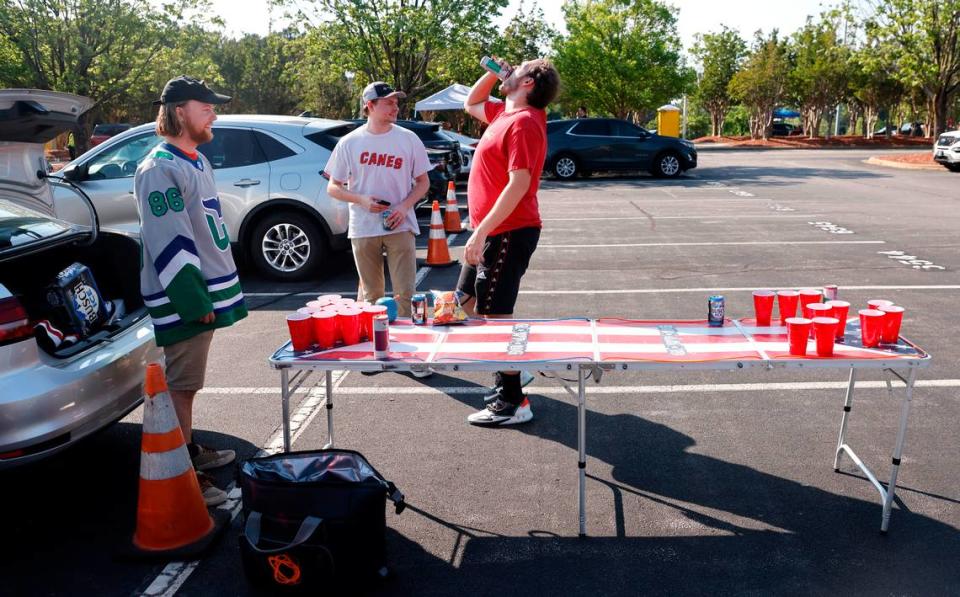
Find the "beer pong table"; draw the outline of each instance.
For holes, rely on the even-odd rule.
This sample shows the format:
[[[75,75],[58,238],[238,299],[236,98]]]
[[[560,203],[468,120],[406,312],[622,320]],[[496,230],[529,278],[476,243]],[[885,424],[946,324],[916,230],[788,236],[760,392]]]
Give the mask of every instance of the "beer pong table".
[[[814,340],[809,340],[807,357],[789,356],[785,326],[758,327],[753,319],[725,320],[724,326],[710,327],[704,320],[688,321],[601,319],[516,320],[471,320],[463,324],[447,326],[415,325],[401,319],[390,326],[390,350],[388,359],[375,360],[371,342],[322,350],[294,352],[288,342],[269,358],[272,367],[280,371],[284,451],[290,451],[290,397],[314,370],[325,371],[328,446],[334,443],[332,370],[369,371],[410,371],[430,369],[439,372],[510,371],[576,372],[577,378],[578,415],[579,535],[585,536],[586,402],[586,380],[590,377],[599,384],[603,372],[645,370],[838,369],[850,369],[834,462],[836,472],[845,453],[878,490],[882,504],[881,533],[888,528],[917,370],[928,367],[931,357],[917,346],[900,337],[897,344],[865,349],[860,342],[859,321],[848,320],[844,342],[836,344],[833,357],[816,357]],[[857,377],[859,369],[884,370],[888,394],[895,396],[891,375],[903,381],[899,424],[895,440],[889,481],[885,487],[845,441]]]

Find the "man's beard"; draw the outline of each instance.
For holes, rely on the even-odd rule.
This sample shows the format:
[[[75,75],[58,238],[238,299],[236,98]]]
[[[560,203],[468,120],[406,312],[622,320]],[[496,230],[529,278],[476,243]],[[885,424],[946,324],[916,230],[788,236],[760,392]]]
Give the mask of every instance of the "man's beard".
[[[190,140],[196,144],[201,145],[207,143],[213,139],[213,135],[212,131],[208,130],[203,126],[196,126],[189,122],[185,122],[184,127]]]

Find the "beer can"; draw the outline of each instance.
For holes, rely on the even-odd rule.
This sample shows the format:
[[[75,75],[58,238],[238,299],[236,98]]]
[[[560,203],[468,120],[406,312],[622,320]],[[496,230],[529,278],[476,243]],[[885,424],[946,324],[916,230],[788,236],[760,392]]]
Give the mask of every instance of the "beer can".
[[[385,230],[389,231],[393,230],[389,224],[387,220],[390,215],[392,215],[393,211],[389,209],[381,212],[382,221],[382,225]]]
[[[413,295],[411,299],[411,315],[412,323],[416,325],[425,325],[427,322],[427,302],[426,295],[421,293]]]
[[[372,325],[373,331],[374,353],[374,358],[381,360],[388,358],[389,350],[389,329],[388,316],[383,314],[374,316]]]
[[[721,295],[716,295],[708,297],[708,325],[714,327],[721,327],[724,325],[725,313],[725,298]]]
[[[837,285],[825,285],[823,288],[824,301],[834,300],[838,300],[839,296],[838,297],[839,290]]]

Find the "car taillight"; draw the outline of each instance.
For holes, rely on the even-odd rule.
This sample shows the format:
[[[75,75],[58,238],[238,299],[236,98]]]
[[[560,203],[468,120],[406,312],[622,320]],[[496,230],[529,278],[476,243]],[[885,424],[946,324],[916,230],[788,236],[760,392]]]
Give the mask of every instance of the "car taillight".
[[[0,344],[10,343],[32,337],[33,333],[27,314],[17,298],[0,285]]]

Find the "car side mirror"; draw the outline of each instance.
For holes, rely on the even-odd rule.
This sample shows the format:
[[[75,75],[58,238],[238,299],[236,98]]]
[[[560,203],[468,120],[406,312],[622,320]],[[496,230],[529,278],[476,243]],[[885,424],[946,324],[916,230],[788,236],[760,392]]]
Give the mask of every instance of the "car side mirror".
[[[79,180],[78,173],[78,167],[74,165],[73,166],[69,166],[63,169],[60,174],[64,179],[76,182]]]

